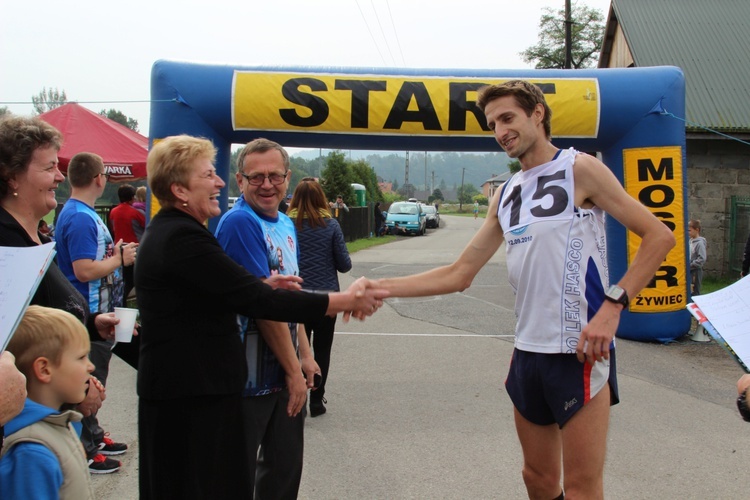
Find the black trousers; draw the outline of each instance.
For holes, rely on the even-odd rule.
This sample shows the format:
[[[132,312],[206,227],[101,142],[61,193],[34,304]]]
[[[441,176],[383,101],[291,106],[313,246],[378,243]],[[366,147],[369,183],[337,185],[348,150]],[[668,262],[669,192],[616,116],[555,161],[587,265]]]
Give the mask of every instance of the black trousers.
[[[321,320],[314,322],[304,324],[306,333],[312,347],[314,354],[314,358],[321,369],[322,377],[322,382],[318,389],[310,392],[310,402],[321,401],[325,393],[325,388],[330,366],[330,360],[335,327],[336,317],[324,316]]]

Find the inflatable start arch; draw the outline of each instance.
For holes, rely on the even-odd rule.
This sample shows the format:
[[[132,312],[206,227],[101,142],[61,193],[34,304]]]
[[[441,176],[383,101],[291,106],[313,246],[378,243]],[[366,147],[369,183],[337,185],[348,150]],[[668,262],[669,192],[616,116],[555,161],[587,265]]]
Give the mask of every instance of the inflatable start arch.
[[[290,147],[440,151],[498,151],[498,146],[486,126],[483,114],[475,106],[476,90],[482,86],[517,78],[528,79],[541,87],[553,112],[552,133],[555,146],[600,152],[603,161],[617,176],[628,191],[673,230],[678,243],[665,260],[651,283],[632,302],[621,321],[617,336],[635,340],[670,341],[688,332],[691,318],[685,308],[690,293],[687,267],[685,143],[684,124],[661,113],[666,110],[684,117],[685,102],[684,77],[679,67],[575,70],[455,70],[331,68],[274,68],[215,66],[157,60],[152,69],[151,142],[177,133],[211,138],[219,151],[216,168],[223,179],[228,180],[231,143],[244,143],[263,136]],[[618,282],[638,248],[639,239],[610,217],[607,224],[610,281]],[[226,187],[220,202],[226,210]]]

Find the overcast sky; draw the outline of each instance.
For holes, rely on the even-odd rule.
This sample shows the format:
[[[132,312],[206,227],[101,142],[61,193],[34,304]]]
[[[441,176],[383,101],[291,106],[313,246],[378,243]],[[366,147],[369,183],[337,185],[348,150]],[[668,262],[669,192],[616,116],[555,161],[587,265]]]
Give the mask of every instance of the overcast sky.
[[[564,0],[336,0],[200,1],[130,0],[126,2],[36,0],[31,2],[9,1],[3,3],[3,26],[0,33],[0,104],[16,114],[32,114],[30,98],[46,86],[65,90],[68,98],[94,110],[115,108],[138,120],[141,133],[148,134],[151,65],[157,60],[166,59],[245,66],[372,67],[498,69],[532,68],[521,60],[519,52],[536,43],[542,7],[564,8]],[[577,0],[581,3],[601,10],[606,18],[611,0]]]

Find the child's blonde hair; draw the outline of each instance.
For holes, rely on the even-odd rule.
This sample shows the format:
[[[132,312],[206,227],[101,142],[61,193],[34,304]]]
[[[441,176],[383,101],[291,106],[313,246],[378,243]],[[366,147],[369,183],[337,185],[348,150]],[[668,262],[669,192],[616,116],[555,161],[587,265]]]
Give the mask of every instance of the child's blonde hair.
[[[696,219],[692,219],[694,220],[690,220],[688,224],[689,227],[698,230],[700,233],[701,229],[701,221]]]
[[[33,375],[33,361],[41,357],[45,357],[54,365],[59,365],[64,351],[70,346],[91,346],[87,330],[77,318],[64,310],[39,306],[31,304],[25,313],[6,349],[16,357],[16,366],[27,378]]]
[[[137,188],[136,187],[135,198],[138,201],[144,202],[146,201],[146,197],[147,189],[145,186],[141,186]]]

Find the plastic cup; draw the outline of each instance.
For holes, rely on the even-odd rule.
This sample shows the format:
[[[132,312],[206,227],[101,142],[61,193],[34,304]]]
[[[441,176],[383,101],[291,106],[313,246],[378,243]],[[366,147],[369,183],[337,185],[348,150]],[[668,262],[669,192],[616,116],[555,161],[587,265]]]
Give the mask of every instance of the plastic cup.
[[[116,342],[130,343],[132,339],[133,330],[135,326],[136,318],[138,313],[138,309],[119,307],[114,308],[115,317],[121,321],[115,326],[115,338]]]

